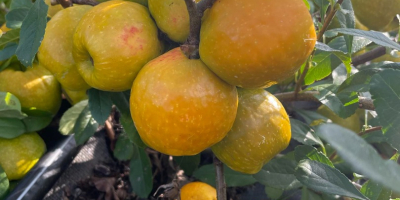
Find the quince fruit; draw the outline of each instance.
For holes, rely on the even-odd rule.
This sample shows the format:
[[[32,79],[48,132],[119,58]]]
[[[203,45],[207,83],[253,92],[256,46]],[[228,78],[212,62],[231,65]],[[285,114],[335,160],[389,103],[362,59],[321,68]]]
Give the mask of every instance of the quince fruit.
[[[359,22],[371,30],[382,31],[387,31],[387,27],[391,25],[391,24],[395,19],[396,14],[400,14],[400,0],[351,0],[353,7],[355,15]],[[398,29],[398,23],[397,26]]]
[[[130,103],[131,115],[140,136],[145,143],[152,148],[162,153],[175,156],[190,155],[195,155],[223,139],[232,126],[236,115],[238,100],[236,88],[226,83],[209,70],[201,60],[192,60],[187,58],[183,53],[180,48],[176,48],[168,52],[151,61],[143,67],[133,84],[131,92]]]
[[[8,139],[0,138],[0,154],[4,156],[0,156],[0,165],[4,170],[9,180],[18,180],[24,177],[37,162],[46,151],[46,146],[43,140],[35,131],[31,133],[26,133],[12,139]]]
[[[126,1],[115,0],[102,3],[94,7],[83,16],[76,28],[73,41],[73,56],[79,72],[85,81],[92,87],[100,90],[109,91],[124,91],[130,89],[137,74],[146,63],[157,56],[161,53],[161,44],[158,38],[158,31],[154,22],[151,18],[147,8],[137,3]]]
[[[87,90],[72,91],[64,88],[62,88],[63,93],[65,96],[68,102],[74,105],[80,102],[80,101],[88,99]]]
[[[293,75],[306,60],[314,48],[316,40],[316,34],[312,18],[307,8],[302,0],[218,0],[214,4],[204,15],[200,35],[200,41],[199,50],[201,60],[215,73],[229,84],[245,88],[255,88],[268,87]]]
[[[70,7],[59,12],[48,22],[43,40],[39,48],[38,57],[40,63],[52,73],[65,89],[74,91],[85,90],[91,87],[83,80],[83,79],[79,73],[72,55],[73,36],[76,27],[83,15],[90,10],[92,6],[83,5],[79,6]]]
[[[217,200],[217,193],[215,188],[205,183],[201,182],[192,182],[183,186],[180,191],[180,199],[183,200]]]
[[[189,15],[186,4],[184,0],[149,0],[148,3],[149,9],[151,14],[155,20],[158,26],[162,32],[166,33],[171,40],[182,43],[186,40],[189,35],[190,24],[189,19]],[[197,3],[201,0],[196,0]]]
[[[249,174],[254,174],[260,171],[263,165],[288,146],[291,138],[291,128],[289,118],[283,106],[277,98],[268,92],[262,89],[246,90],[248,89],[238,89],[239,103],[236,119],[232,128],[224,139],[211,148],[215,155],[224,163],[233,170]]]
[[[63,10],[63,8],[60,4],[52,6],[51,4],[51,0],[45,0],[45,3],[49,6],[48,9],[47,15],[51,18],[52,17],[58,12],[62,10]]]
[[[9,92],[16,96],[19,100],[22,107],[22,111],[27,112],[36,110],[48,112],[54,115],[57,113],[61,105],[61,90],[60,85],[52,74],[40,64],[34,63],[32,67],[27,67],[22,66],[18,63],[14,63],[4,70],[0,72],[0,91]]]

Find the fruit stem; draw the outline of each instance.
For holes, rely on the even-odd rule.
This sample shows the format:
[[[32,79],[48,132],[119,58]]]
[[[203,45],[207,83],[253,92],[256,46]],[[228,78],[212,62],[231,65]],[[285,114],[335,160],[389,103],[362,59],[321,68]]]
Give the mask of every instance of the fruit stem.
[[[74,5],[73,4],[85,5],[89,5],[94,6],[99,4],[100,3],[94,0],[51,0],[51,4],[52,6],[60,4],[64,8],[70,7]]]
[[[226,185],[224,175],[223,163],[214,155],[214,162],[216,174],[216,184],[217,196],[217,200],[227,200]]]
[[[190,30],[189,35],[185,43],[181,45],[181,49],[184,53],[189,59],[198,59],[200,58],[199,53],[200,31],[201,25],[201,19],[205,10],[213,5],[213,3],[217,0],[202,0],[200,3],[196,4],[195,0],[185,0],[186,5],[188,10],[190,21]]]

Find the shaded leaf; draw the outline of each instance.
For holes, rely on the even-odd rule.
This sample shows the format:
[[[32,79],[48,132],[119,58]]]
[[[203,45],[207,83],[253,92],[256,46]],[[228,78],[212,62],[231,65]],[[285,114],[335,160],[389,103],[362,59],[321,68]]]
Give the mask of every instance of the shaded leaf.
[[[0,118],[13,118],[22,119],[26,117],[27,115],[21,112],[21,105],[19,99],[14,95],[10,93],[6,92],[0,92]]]
[[[394,147],[399,150],[400,148],[400,106],[400,71],[396,70],[388,69],[373,76],[371,80],[370,87],[370,92],[374,101],[375,110],[378,114],[379,119],[382,130],[388,139],[388,142]]]
[[[5,49],[0,50],[0,61],[2,61],[10,58],[14,55],[16,50],[18,46],[18,44],[14,43],[10,43],[3,48]]]
[[[400,166],[390,160],[383,160],[373,147],[355,133],[343,127],[333,124],[324,124],[317,127],[316,132],[320,137],[329,143],[336,150],[338,155],[347,163],[348,163],[355,172],[363,175],[369,178],[375,182],[379,183],[392,190],[400,192],[400,188],[396,186],[400,185]]]
[[[121,161],[124,160],[128,160],[132,158],[134,154],[134,147],[133,145],[127,136],[125,132],[121,132],[123,133],[120,133],[117,139],[113,153],[114,157]]]
[[[308,187],[303,187],[302,190],[301,200],[323,200],[322,196],[319,195],[308,189],[306,188]]]
[[[30,9],[27,15],[23,21],[21,28],[19,45],[16,51],[16,54],[18,58],[24,66],[31,66],[34,58],[37,52],[44,35],[47,22],[47,16],[48,6],[44,2],[44,0],[36,0],[32,7]]]
[[[99,124],[104,124],[111,112],[112,108],[112,102],[110,97],[111,93],[102,91],[92,88],[88,90],[88,95],[89,99],[88,104],[93,117]]]
[[[32,132],[41,130],[46,127],[50,124],[53,118],[51,115],[37,116],[33,115],[29,115],[29,116],[23,119],[22,120],[22,121],[26,128],[26,132]]]
[[[333,164],[326,155],[322,153],[312,146],[300,145],[295,148],[295,157],[298,162],[301,160],[308,159],[320,162],[321,163],[325,164],[333,168],[334,168],[334,166]]]
[[[74,131],[74,137],[76,141],[77,145],[81,145],[85,143],[96,131],[99,125],[98,124],[94,119],[91,114],[89,108],[89,106],[86,106],[79,115],[77,119],[73,129]]]
[[[12,29],[19,28],[20,28],[24,19],[27,15],[29,11],[30,8],[29,8],[23,7],[25,8],[18,8],[10,10],[5,16],[6,20],[6,26]]]
[[[66,135],[72,134],[76,122],[80,114],[88,104],[88,100],[84,100],[76,104],[65,112],[61,118],[60,121],[59,130],[61,134]]]
[[[4,138],[11,139],[16,137],[26,132],[24,124],[18,119],[12,118],[0,118],[0,138]]]
[[[144,149],[140,148],[135,148],[135,154],[133,158],[130,162],[130,170],[129,179],[132,186],[133,192],[134,192],[141,198],[147,198],[150,193],[152,190],[153,183],[152,180],[151,162]]]
[[[253,176],[256,180],[263,184],[280,189],[288,190],[296,188],[301,186],[301,185],[294,175],[296,166],[297,166],[297,161],[293,160],[292,160],[285,157],[281,158],[277,158],[273,159],[263,166],[262,170]]]
[[[395,49],[400,50],[400,45],[390,39],[380,32],[372,31],[365,31],[357,29],[345,28],[340,28],[336,29],[333,29],[326,32],[334,32],[339,33],[356,36],[363,37],[370,40],[375,43],[383,46]]]
[[[298,180],[306,186],[312,189],[312,190],[330,194],[345,196],[360,199],[367,200],[352,184],[348,178],[336,169],[324,164],[311,160],[303,160],[300,161],[295,174]]]
[[[183,171],[184,169],[185,174],[191,176],[193,173],[198,167],[200,163],[200,154],[196,154],[198,155],[190,156],[174,156],[173,158],[176,164],[178,164]]]
[[[28,9],[32,7],[33,4],[31,0],[12,0],[11,3],[10,8],[11,10],[21,8],[28,8]]]
[[[372,182],[373,181],[366,181],[368,182],[364,183],[360,191],[361,192],[367,197],[371,200],[390,200],[391,194],[391,190],[389,190],[385,188],[384,189],[382,185]]]
[[[316,135],[313,129],[307,125],[300,121],[292,118],[290,118],[291,130],[293,140],[294,139],[301,143],[308,145],[318,145],[323,146],[323,144],[321,140]]]
[[[265,187],[265,192],[269,198],[275,200],[275,199],[279,199],[282,195],[284,191],[284,190],[272,187],[266,186]]]
[[[341,9],[338,9],[338,10],[335,15],[337,18],[341,27],[344,28],[355,28],[355,17],[351,1],[349,0],[344,0],[340,5]],[[353,43],[353,36],[349,35],[345,35],[344,37],[346,42],[347,50],[351,54]]]
[[[252,176],[252,175],[240,173],[235,171],[224,165],[224,173],[226,185],[228,187],[237,187],[250,185],[255,183],[256,181]],[[215,187],[216,183],[216,177],[215,168],[213,164],[208,164],[210,165],[204,165],[199,168],[193,172],[193,176],[201,180],[201,181],[206,183]]]
[[[312,123],[316,120],[321,120],[325,121],[329,118],[327,118],[318,113],[314,111],[305,110],[299,109],[295,109],[296,113],[300,115],[306,122],[307,124],[311,124]]]
[[[132,119],[130,112],[130,108],[129,101],[128,97],[123,93],[125,92],[116,92],[118,93],[113,93],[113,95],[111,95],[111,99],[113,103],[118,109],[121,113],[120,122],[128,136],[131,141],[132,142],[137,146],[141,148],[145,148],[146,146],[141,139],[137,131]]]
[[[3,34],[0,38],[0,49],[2,49],[8,44],[14,42],[14,43],[18,41],[20,38],[20,29],[12,29]]]
[[[0,198],[1,198],[7,193],[9,186],[9,181],[5,172],[1,166],[0,167]]]

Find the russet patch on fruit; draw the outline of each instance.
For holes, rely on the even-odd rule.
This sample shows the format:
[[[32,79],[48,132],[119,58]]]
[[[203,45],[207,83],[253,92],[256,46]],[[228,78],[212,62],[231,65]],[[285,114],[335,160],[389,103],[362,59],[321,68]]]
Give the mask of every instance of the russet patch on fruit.
[[[140,72],[135,80],[131,90],[130,105],[132,117],[139,134],[143,141],[152,148],[162,153],[175,156],[190,155],[195,155],[221,140],[231,128],[236,115],[238,99],[236,88],[223,81],[208,69],[201,60],[191,60],[186,57],[179,48],[176,48],[147,63]]]
[[[200,43],[199,50],[201,60],[214,72],[224,80],[233,85],[245,88],[255,88],[268,87],[293,75],[306,60],[312,51],[316,41],[316,35],[313,21],[309,12],[302,0],[219,0],[214,3],[211,9],[206,12],[203,18],[200,35]]]
[[[215,155],[224,163],[233,170],[249,174],[254,174],[260,171],[263,165],[273,158],[277,154],[287,147],[291,138],[291,128],[289,118],[282,104],[270,93],[262,89],[255,89],[251,90],[245,89],[238,89],[239,99],[239,105],[234,125],[225,138],[211,148]]]

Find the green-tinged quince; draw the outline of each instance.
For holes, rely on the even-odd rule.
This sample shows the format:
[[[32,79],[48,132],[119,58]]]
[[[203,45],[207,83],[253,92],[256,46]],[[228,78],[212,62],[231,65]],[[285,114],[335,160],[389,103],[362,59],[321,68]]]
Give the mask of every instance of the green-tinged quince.
[[[40,63],[52,73],[65,89],[74,91],[85,90],[91,87],[83,80],[83,79],[79,73],[72,55],[73,37],[76,27],[83,15],[90,10],[92,6],[83,5],[79,6],[70,7],[59,12],[48,22],[43,40],[39,48],[38,57]]]

